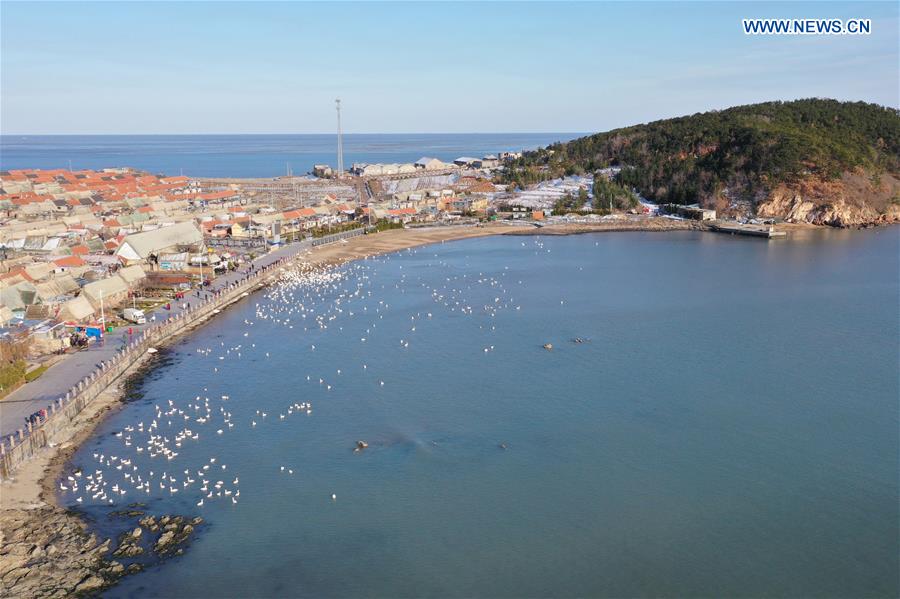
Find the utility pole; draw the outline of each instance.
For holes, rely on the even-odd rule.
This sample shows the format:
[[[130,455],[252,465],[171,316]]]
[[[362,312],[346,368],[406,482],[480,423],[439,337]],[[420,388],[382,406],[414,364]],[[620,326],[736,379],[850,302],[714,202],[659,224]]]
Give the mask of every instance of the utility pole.
[[[341,122],[341,101],[339,98],[335,100],[337,116],[337,161],[338,179],[342,178],[344,169],[343,158],[342,133]]]

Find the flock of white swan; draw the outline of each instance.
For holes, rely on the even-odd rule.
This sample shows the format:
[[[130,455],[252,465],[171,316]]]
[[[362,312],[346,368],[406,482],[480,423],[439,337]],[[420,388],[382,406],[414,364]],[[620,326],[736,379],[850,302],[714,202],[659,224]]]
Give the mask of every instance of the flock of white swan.
[[[416,293],[430,301],[431,308],[403,314],[406,330],[390,327],[383,335],[396,335],[396,340],[371,347],[376,352],[394,351],[405,352],[416,348],[417,333],[436,317],[447,314],[468,317],[489,335],[496,328],[494,319],[503,310],[522,310],[511,290],[523,281],[510,281],[508,266],[494,275],[461,268],[425,247],[357,260],[340,266],[315,266],[303,261],[284,269],[255,306],[253,319],[246,318],[241,331],[229,331],[219,347],[196,348],[195,354],[211,372],[211,377],[240,377],[242,370],[253,367],[239,362],[245,355],[266,361],[281,347],[271,332],[272,325],[283,328],[286,335],[316,332],[318,341],[345,349],[354,343],[367,344],[381,333],[378,326],[392,307],[387,299],[390,283],[399,294]],[[240,475],[229,470],[219,443],[209,443],[208,439],[225,439],[237,428],[256,430],[313,415],[313,396],[328,397],[347,376],[367,377],[373,388],[386,394],[391,382],[375,374],[366,362],[329,369],[328,373],[303,373],[303,355],[292,355],[296,369],[278,375],[318,389],[303,388],[304,400],[289,399],[272,409],[273,398],[238,397],[208,392],[211,382],[189,397],[162,399],[153,404],[151,414],[114,432],[110,443],[104,439],[91,454],[92,465],[69,468],[59,480],[59,491],[77,504],[114,505],[185,495],[199,508],[218,502],[236,505],[241,501]],[[404,253],[430,253],[434,256],[427,264],[401,262],[391,278],[381,277],[378,269]],[[272,469],[282,476],[294,476],[296,468],[286,457],[273,456]],[[549,251],[538,237],[523,246],[537,254]],[[287,352],[317,351],[316,345],[283,344]],[[353,327],[353,338],[342,332],[349,319],[360,319],[364,325]],[[269,329],[257,339],[253,326],[266,322]],[[488,343],[472,352],[495,352],[495,344]],[[442,281],[435,285],[435,269],[441,271]],[[337,495],[326,490],[322,495],[336,501]],[[257,349],[257,340],[268,350]]]

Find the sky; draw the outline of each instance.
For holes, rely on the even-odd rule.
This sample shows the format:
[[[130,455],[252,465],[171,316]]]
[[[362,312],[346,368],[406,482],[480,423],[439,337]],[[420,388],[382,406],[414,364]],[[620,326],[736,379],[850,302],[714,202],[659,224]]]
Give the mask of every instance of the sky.
[[[335,130],[334,98],[342,98],[344,131],[360,133],[438,132],[589,132],[759,101],[822,97],[900,106],[898,3],[636,2],[353,3],[247,2],[12,2],[0,1],[0,134],[326,133]],[[741,29],[741,18],[871,18],[873,30],[870,36],[746,36]]]

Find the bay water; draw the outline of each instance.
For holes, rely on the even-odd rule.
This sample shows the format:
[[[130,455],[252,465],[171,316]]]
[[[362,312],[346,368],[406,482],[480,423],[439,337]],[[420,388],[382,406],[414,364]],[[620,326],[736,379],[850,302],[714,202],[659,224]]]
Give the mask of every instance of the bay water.
[[[345,265],[326,278],[284,285],[250,296],[157,355],[153,369],[129,390],[128,405],[105,420],[72,460],[71,469],[98,470],[128,491],[111,506],[63,493],[62,502],[80,509],[100,527],[110,527],[108,511],[141,500],[151,513],[201,515],[206,521],[185,554],[123,580],[107,597],[463,596],[519,597],[622,596],[897,596],[898,590],[898,232],[894,228],[863,232],[815,231],[773,241],[691,232],[492,237],[431,245]],[[135,450],[148,439],[134,428],[154,420],[178,457],[168,460]],[[130,460],[137,474],[154,481],[150,494],[133,490],[120,471],[99,462],[95,454]],[[241,494],[208,498],[182,471]],[[196,435],[174,448],[174,436],[186,426]],[[160,472],[179,481],[159,490]]]

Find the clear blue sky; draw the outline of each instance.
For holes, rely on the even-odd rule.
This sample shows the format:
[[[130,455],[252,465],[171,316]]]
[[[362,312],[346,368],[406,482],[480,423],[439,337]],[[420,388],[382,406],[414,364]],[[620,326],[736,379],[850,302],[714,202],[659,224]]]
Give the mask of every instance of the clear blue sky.
[[[345,132],[425,132],[598,131],[665,117],[767,100],[818,96],[898,106],[898,3],[741,3],[330,3],[52,3],[3,1],[0,7],[0,132],[7,134],[126,133],[312,133],[333,131],[335,96],[343,98]],[[872,36],[744,36],[739,20],[746,17],[862,17],[874,19]]]

